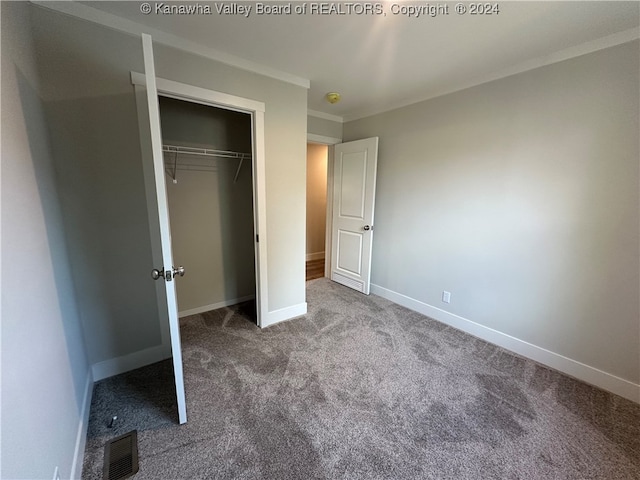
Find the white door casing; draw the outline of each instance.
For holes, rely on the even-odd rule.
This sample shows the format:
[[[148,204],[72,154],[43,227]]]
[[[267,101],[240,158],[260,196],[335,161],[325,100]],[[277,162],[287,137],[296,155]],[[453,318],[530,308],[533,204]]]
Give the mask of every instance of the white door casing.
[[[333,176],[333,205],[331,234],[332,238],[331,259],[331,276],[332,280],[368,295],[370,288],[371,260],[378,145],[378,137],[364,139],[335,145]]]
[[[266,192],[265,127],[265,103],[161,78],[156,78],[156,86],[157,94],[163,96],[189,102],[250,114],[252,118],[252,167],[253,191],[254,231],[256,235],[255,250],[256,290],[256,309],[258,327],[265,327],[271,324],[268,308],[267,255],[266,202]],[[131,72],[131,81],[135,88],[138,96],[138,88],[145,85],[145,75],[135,72]],[[150,209],[154,211],[156,199],[154,193],[151,200]],[[157,225],[150,223],[151,231],[158,231]],[[148,132],[143,132],[141,127],[141,136],[148,136]],[[139,112],[139,122],[142,116]]]
[[[163,265],[155,266],[159,270],[173,270],[173,264],[168,206],[164,173],[164,161],[162,151],[162,146],[159,107],[156,84],[155,69],[153,54],[152,39],[149,35],[143,34],[142,39],[145,70],[145,80],[149,113],[149,123],[157,200],[157,204]],[[166,296],[173,363],[179,423],[186,423],[187,417],[180,334],[176,293],[174,280],[171,275],[171,282],[161,277],[157,280],[164,283]]]

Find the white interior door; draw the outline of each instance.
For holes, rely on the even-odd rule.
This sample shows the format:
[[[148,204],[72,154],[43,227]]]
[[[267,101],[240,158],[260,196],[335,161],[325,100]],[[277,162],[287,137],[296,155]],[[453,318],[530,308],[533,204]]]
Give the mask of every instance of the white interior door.
[[[145,71],[145,80],[149,113],[151,145],[152,149],[160,235],[163,265],[157,266],[156,279],[164,283],[168,314],[171,347],[173,362],[178,412],[179,421],[181,424],[187,421],[185,392],[177,304],[175,285],[175,276],[181,274],[173,265],[169,216],[164,171],[158,98],[156,84],[156,79],[152,45],[152,38],[144,33],[142,37]]]
[[[333,186],[333,210],[331,234],[332,238],[331,261],[331,276],[332,280],[368,295],[370,288],[371,255],[372,247],[378,143],[378,137],[365,139],[336,145],[334,153]]]

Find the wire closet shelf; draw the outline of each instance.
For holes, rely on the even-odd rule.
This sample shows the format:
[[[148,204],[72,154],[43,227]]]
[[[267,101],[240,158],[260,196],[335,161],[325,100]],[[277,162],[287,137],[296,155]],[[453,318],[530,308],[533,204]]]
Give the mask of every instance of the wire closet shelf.
[[[201,171],[213,171],[216,165],[211,165],[199,163],[190,163],[186,161],[177,162],[180,155],[237,159],[239,162],[234,179],[234,183],[236,183],[244,161],[252,159],[252,155],[247,153],[223,150],[190,147],[170,145],[163,145],[162,149],[163,153],[173,156],[169,161],[165,155],[165,168],[167,173],[172,179],[174,183],[177,183],[177,177],[176,173],[178,169]]]

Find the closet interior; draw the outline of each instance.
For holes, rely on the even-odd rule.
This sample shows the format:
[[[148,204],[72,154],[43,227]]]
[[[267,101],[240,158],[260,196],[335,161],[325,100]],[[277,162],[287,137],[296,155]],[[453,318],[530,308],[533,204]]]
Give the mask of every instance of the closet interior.
[[[173,257],[176,264],[185,265],[186,273],[176,284],[179,316],[186,316],[240,303],[255,321],[255,295],[256,291],[252,163],[252,119],[250,114],[159,96],[160,112]]]

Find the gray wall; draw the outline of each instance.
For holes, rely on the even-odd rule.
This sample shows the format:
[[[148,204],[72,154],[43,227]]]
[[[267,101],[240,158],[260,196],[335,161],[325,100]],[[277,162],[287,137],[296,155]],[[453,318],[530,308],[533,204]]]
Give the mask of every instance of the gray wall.
[[[151,242],[149,231],[135,100],[128,71],[143,69],[142,55],[133,37],[33,6],[34,33],[43,85],[44,99],[56,168],[75,287],[78,295],[78,306],[84,329],[89,361],[94,364],[161,344],[155,285],[148,274],[154,267],[149,246]]]
[[[74,281],[91,364],[106,361],[158,345],[161,341],[155,286],[148,278],[153,267],[135,99],[129,76],[131,70],[143,72],[143,64],[140,38],[34,6],[34,33],[43,82],[43,93],[56,167],[59,171],[59,184]],[[265,102],[267,219],[268,227],[268,301],[270,311],[304,303],[305,195],[306,89],[236,69],[172,48],[155,45],[156,73],[160,77]]]
[[[239,164],[238,159],[185,155],[178,155],[177,160],[176,183],[166,176],[174,261],[187,267],[188,273],[176,283],[179,312],[204,308],[221,303],[233,304],[238,299],[255,295],[253,207],[253,194],[251,161],[244,161],[234,183]],[[251,153],[251,115],[160,97],[160,106],[163,140],[165,144]],[[174,158],[174,154],[164,154],[170,165]],[[197,166],[200,170],[186,170],[186,165]]]
[[[639,93],[639,45],[636,41],[465,90],[460,92],[345,124],[345,141],[379,135],[380,145],[372,274],[372,283],[444,310],[637,384],[640,378],[639,352],[639,173],[638,169]],[[443,289],[453,293],[450,305],[440,302]]]
[[[251,153],[252,149],[251,138],[251,116],[245,113],[222,109],[162,96],[159,99],[163,143],[183,146],[224,150]]]
[[[307,133],[323,136],[342,139],[343,133],[343,123],[316,117],[308,114],[307,119]]]
[[[52,479],[55,466],[60,466],[61,479],[70,477],[84,396],[90,383],[89,369],[70,271],[68,254],[43,108],[33,47],[30,36],[29,7],[26,3],[1,2],[0,6],[2,19],[2,118],[1,154],[2,158],[1,223],[2,227],[2,402],[2,440],[1,477],[8,479]]]

